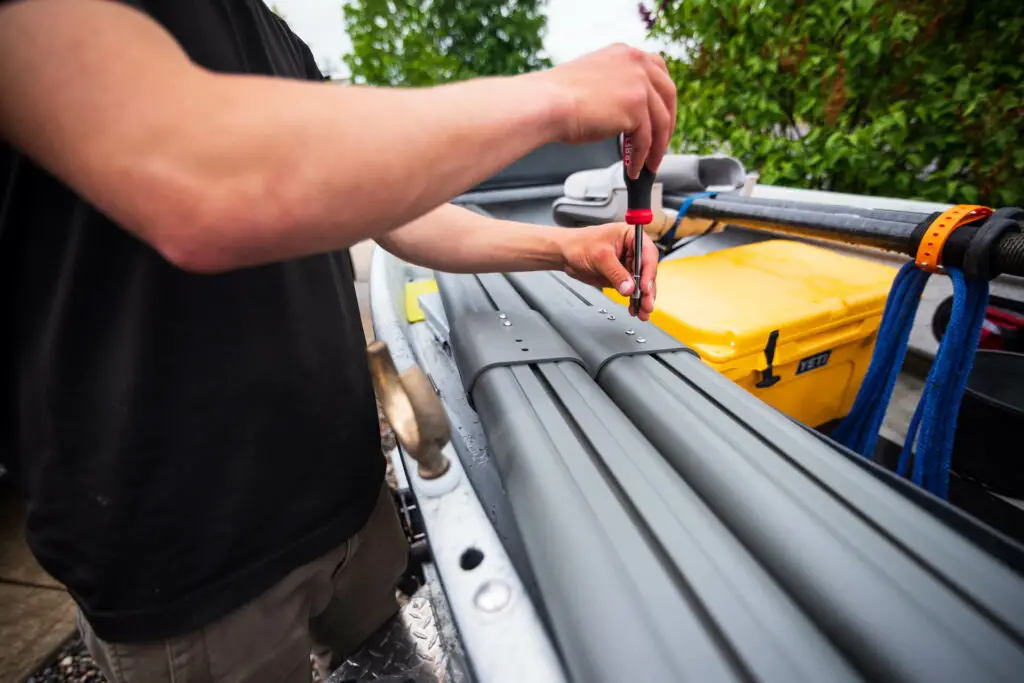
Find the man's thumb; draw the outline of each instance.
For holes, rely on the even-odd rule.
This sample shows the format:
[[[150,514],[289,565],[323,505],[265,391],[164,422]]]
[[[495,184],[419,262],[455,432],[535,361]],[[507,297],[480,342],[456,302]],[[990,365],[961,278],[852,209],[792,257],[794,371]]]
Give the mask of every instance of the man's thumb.
[[[629,296],[632,292],[634,285],[632,277],[625,267],[619,262],[615,256],[614,251],[609,249],[601,251],[595,260],[595,264],[601,274],[607,281],[612,286],[623,296]]]

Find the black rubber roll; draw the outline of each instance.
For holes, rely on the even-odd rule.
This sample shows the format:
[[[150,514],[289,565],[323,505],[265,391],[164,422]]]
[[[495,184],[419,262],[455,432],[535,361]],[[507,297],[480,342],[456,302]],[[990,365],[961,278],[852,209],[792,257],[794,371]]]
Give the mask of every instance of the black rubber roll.
[[[1024,275],[1024,234],[1019,233],[1008,235],[1001,240],[997,248],[995,262],[997,269],[1001,272],[1014,275]]]
[[[914,257],[923,232],[938,213],[931,214],[865,209],[851,207],[738,197],[726,194],[713,199],[705,198],[692,200],[687,213],[688,217],[716,220],[751,229],[821,240],[875,248]],[[1024,233],[1007,233],[993,243],[992,263],[996,272],[1024,277]],[[968,246],[982,223],[979,219],[977,224],[961,227],[951,234],[943,251],[942,263],[962,268]],[[665,207],[679,208],[687,198],[670,194],[663,199]],[[1011,213],[1013,209],[1001,209],[998,213]]]
[[[905,254],[910,252],[911,237],[916,224],[899,220],[884,220],[878,217],[858,215],[843,212],[840,207],[834,212],[784,206],[735,202],[729,197],[712,199],[695,199],[686,213],[688,217],[711,219],[753,229],[871,247]],[[671,196],[663,199],[664,206],[671,208],[680,208],[683,198]]]

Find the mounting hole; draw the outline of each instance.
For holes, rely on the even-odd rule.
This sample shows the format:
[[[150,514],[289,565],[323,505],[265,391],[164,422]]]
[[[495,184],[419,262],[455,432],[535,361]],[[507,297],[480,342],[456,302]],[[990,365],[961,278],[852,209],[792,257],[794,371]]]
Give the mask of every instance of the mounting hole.
[[[483,562],[484,556],[483,552],[473,546],[462,553],[460,560],[460,565],[463,570],[470,571],[478,567]]]
[[[518,338],[515,341],[518,343],[522,343],[524,339]]]
[[[521,350],[524,352],[528,352],[530,348],[524,347]]]

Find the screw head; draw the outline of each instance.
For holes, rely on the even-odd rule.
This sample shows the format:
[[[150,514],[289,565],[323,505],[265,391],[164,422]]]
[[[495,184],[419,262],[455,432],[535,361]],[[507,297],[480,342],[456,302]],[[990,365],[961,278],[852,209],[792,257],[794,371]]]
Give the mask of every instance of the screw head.
[[[612,321],[616,319],[616,316],[614,315],[608,315],[606,319]]]
[[[625,329],[625,334],[631,336],[635,334],[635,330],[631,329],[627,329],[626,331]]]
[[[507,315],[503,313],[499,313],[498,316],[499,319],[506,319],[507,317]]]
[[[512,325],[511,321],[505,320],[502,324],[507,327]]]
[[[481,585],[477,590],[474,597],[474,603],[477,608],[483,611],[491,613],[497,612],[505,608],[509,603],[512,596],[512,592],[510,587],[506,582],[499,580],[488,580]]]
[[[602,308],[597,311],[602,314],[606,314],[608,309]]]
[[[646,343],[647,340],[646,339],[641,337],[636,339],[636,342],[641,344]]]

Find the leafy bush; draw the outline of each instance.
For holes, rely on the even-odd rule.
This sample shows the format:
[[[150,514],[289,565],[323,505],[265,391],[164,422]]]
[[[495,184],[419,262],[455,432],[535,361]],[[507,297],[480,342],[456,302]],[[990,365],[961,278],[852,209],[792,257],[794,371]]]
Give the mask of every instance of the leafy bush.
[[[667,0],[640,8],[652,35],[680,44],[686,57],[668,60],[679,92],[679,121],[674,143],[680,150],[704,153],[721,150],[739,157],[749,168],[760,170],[764,183],[941,201],[1009,205],[1024,204],[1024,0]]]
[[[353,82],[377,85],[424,86],[481,76],[518,74],[550,66],[551,61],[541,55],[546,18],[542,10],[547,0],[360,0],[343,3],[345,27],[353,43],[353,51],[343,59],[351,71]]]

